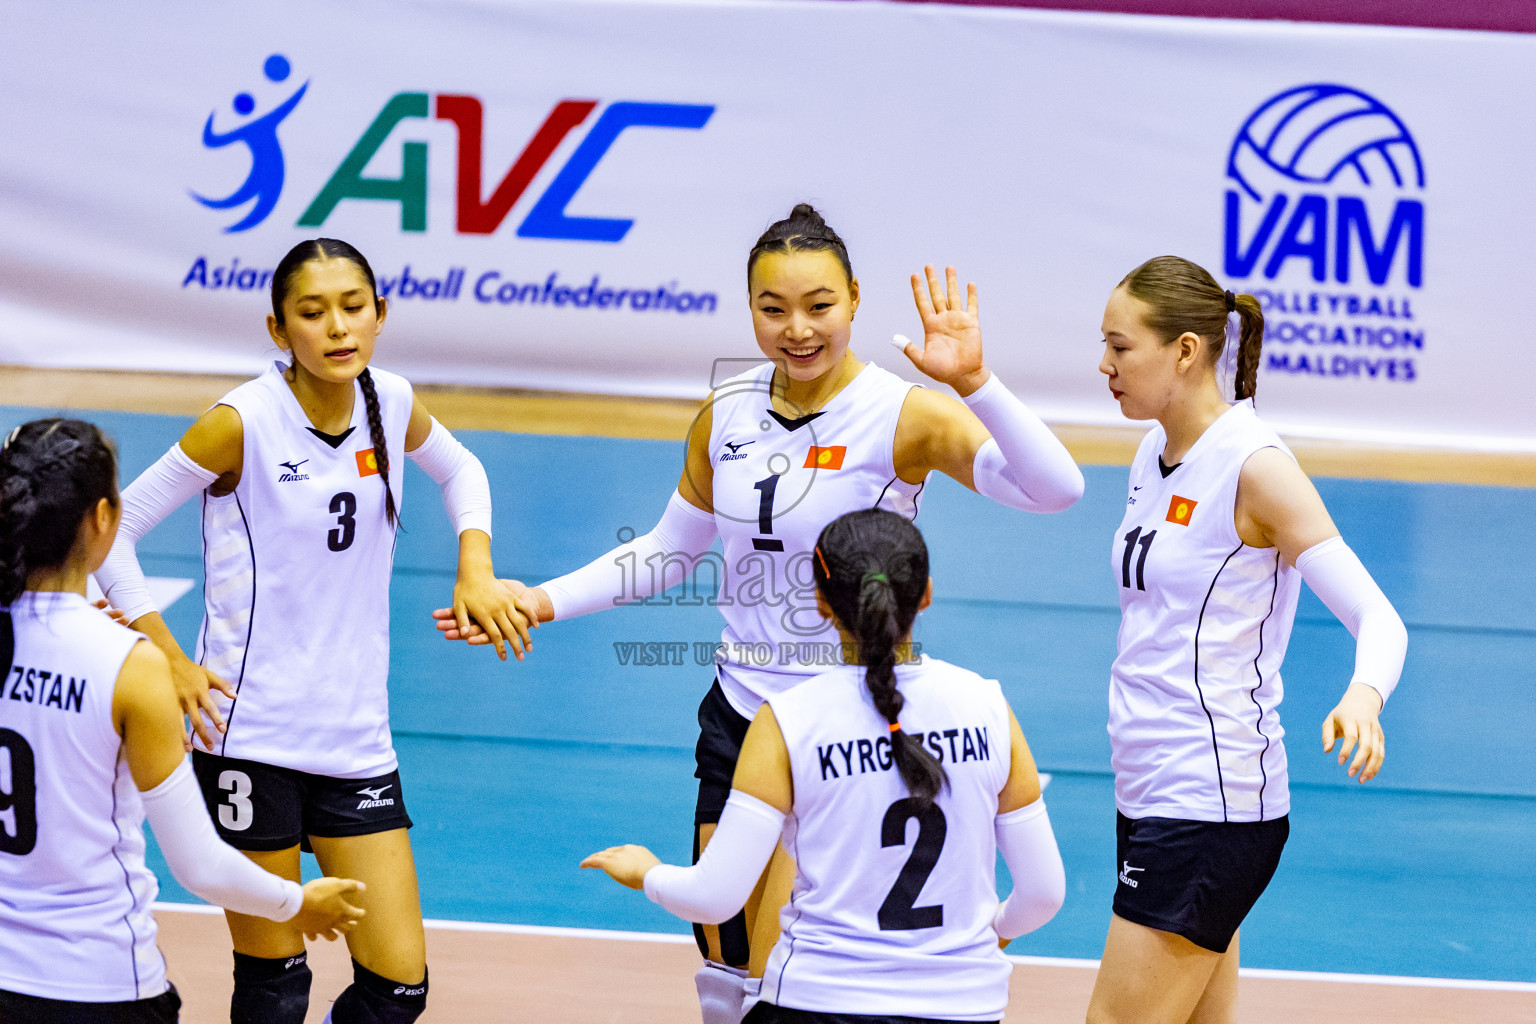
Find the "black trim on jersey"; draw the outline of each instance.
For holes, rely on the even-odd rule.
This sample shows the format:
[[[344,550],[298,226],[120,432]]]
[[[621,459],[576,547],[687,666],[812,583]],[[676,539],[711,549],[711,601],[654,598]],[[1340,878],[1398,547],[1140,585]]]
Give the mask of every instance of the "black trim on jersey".
[[[926,475],[912,496],[914,511],[911,521],[914,522],[920,510],[920,496],[926,485],[927,477]],[[881,502],[891,486],[899,480],[899,476],[894,476],[883,488],[872,508],[879,508]]]
[[[123,918],[123,922],[130,935],[130,945],[129,956],[135,984],[135,1000],[140,999],[140,985],[136,962],[137,938],[131,922],[131,915],[136,906],[136,896],[133,891],[129,872],[118,854],[118,850],[123,841],[123,837],[119,820],[117,816],[118,805],[117,796],[117,768],[114,768],[112,791],[112,819],[118,839],[112,850],[113,857],[123,872],[125,885],[130,897],[130,908]]]
[[[1214,725],[1214,719],[1206,705],[1198,677],[1199,649],[1200,630],[1203,624],[1203,617],[1211,595],[1221,572],[1235,555],[1240,552],[1245,545],[1240,542],[1239,546],[1229,554],[1213,577],[1205,599],[1203,600],[1194,638],[1194,650],[1193,679],[1203,710],[1206,714],[1211,728],[1211,735],[1219,788],[1223,805],[1223,822],[1229,821],[1220,758],[1219,746]]]
[[[795,939],[792,934],[785,960],[781,966],[774,998],[775,1004],[781,1000],[783,980],[786,974],[788,965],[793,956]],[[791,923],[791,927],[800,921],[803,914],[801,908],[795,905],[795,893],[792,892],[790,904],[796,911],[796,917]]]
[[[1182,462],[1171,465],[1167,465],[1160,454],[1158,457],[1158,466],[1163,479],[1167,478],[1182,465]]]
[[[251,614],[248,619],[246,640],[243,646],[240,672],[235,684],[236,690],[236,700],[231,703],[229,715],[225,724],[225,731],[220,741],[219,755],[224,755],[237,706],[239,692],[242,685],[253,631],[257,589],[256,555],[254,549],[254,543],[248,521],[237,492],[232,492],[246,532],[248,547],[251,557],[252,579],[252,595]],[[208,585],[206,579],[207,573],[205,567],[205,589]]]
[[[1253,662],[1258,682],[1250,691],[1250,697],[1258,711],[1255,727],[1257,732],[1265,741],[1264,749],[1261,753],[1259,763],[1261,771],[1260,808],[1260,820],[1265,821],[1263,800],[1267,782],[1267,772],[1262,761],[1270,746],[1270,739],[1262,731],[1263,708],[1256,698],[1256,692],[1265,684],[1259,666],[1264,648],[1263,629],[1273,612],[1278,590],[1278,576],[1280,564],[1280,555],[1277,548],[1275,567],[1272,578],[1272,593],[1270,609],[1260,624],[1258,652]]]
[[[781,540],[771,538],[753,537],[753,546],[755,551],[784,552],[784,546]]]
[[[333,449],[337,449],[355,430],[356,426],[350,426],[344,431],[338,434],[331,434],[323,432],[311,426],[306,429]]]
[[[788,432],[793,432],[824,414],[825,410],[813,413],[794,419],[787,418],[770,407],[766,412]]]

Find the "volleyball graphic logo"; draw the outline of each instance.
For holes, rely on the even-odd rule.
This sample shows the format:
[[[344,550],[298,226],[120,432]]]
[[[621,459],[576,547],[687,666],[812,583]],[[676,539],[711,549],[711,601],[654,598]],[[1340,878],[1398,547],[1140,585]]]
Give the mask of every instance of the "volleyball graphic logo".
[[[1404,123],[1384,103],[1359,90],[1335,84],[1313,84],[1293,88],[1272,97],[1251,114],[1236,136],[1228,160],[1227,173],[1252,200],[1263,202],[1274,189],[1263,187],[1279,177],[1294,183],[1313,186],[1336,185],[1360,189],[1383,187],[1423,189],[1426,180],[1418,146]]]
[[[1229,184],[1225,199],[1225,274],[1236,279],[1259,274],[1273,281],[1294,264],[1305,268],[1313,283],[1358,281],[1361,269],[1372,285],[1385,286],[1399,267],[1402,282],[1413,289],[1422,286],[1425,209],[1420,196],[1426,181],[1419,146],[1402,120],[1380,100],[1360,90],[1336,84],[1309,84],[1288,89],[1264,101],[1242,124],[1229,151],[1226,168]]]

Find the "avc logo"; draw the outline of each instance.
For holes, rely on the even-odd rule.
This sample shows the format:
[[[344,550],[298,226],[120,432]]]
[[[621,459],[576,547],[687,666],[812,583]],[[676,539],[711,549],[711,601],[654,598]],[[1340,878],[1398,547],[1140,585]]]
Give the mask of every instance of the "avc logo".
[[[601,104],[594,100],[563,100],[557,103],[488,197],[483,200],[483,103],[472,95],[405,92],[391,97],[298,218],[298,227],[319,227],[346,200],[397,203],[401,231],[423,232],[427,229],[428,142],[402,141],[399,178],[366,177],[365,170],[399,124],[410,119],[434,119],[451,122],[457,130],[456,229],[459,234],[490,234],[496,231],[559,146]],[[517,228],[518,237],[615,243],[624,239],[634,220],[569,216],[565,209],[622,133],[633,127],[701,130],[715,111],[712,105],[617,101],[605,107]],[[192,195],[202,205],[221,210],[254,203],[247,215],[224,231],[243,232],[265,221],[275,207],[284,186],[284,156],[276,129],[304,97],[308,81],[275,109],[223,134],[214,132],[215,113],[210,114],[203,133],[204,146],[214,150],[241,141],[250,150],[251,168],[245,183],[221,200]],[[290,62],[280,54],[266,60],[263,70],[270,81],[281,82],[291,74]],[[241,92],[232,103],[237,115],[249,116],[257,106],[251,96]]]

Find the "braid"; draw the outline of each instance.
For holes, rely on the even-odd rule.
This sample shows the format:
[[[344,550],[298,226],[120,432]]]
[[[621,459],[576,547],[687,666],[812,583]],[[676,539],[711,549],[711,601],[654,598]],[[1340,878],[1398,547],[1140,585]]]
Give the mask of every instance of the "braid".
[[[875,708],[891,727],[890,740],[893,759],[919,813],[927,809],[948,781],[943,767],[918,738],[903,731],[897,718],[905,703],[896,681],[897,646],[909,634],[928,582],[928,555],[920,533],[903,517],[882,509],[869,509],[843,515],[822,530],[813,567],[819,590],[841,623],[855,635],[859,661],[864,667],[864,680]]]
[[[366,414],[377,468],[385,489],[385,504],[386,518],[392,528],[397,524],[397,511],[389,480],[389,457],[376,388],[369,369],[365,368],[357,379],[364,397]]]

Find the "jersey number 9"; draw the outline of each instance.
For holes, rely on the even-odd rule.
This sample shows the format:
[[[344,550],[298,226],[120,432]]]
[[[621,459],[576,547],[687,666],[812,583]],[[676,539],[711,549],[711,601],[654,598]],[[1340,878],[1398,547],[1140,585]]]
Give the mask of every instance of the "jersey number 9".
[[[0,852],[20,856],[30,854],[35,847],[37,838],[35,754],[25,738],[13,730],[0,728]]]

